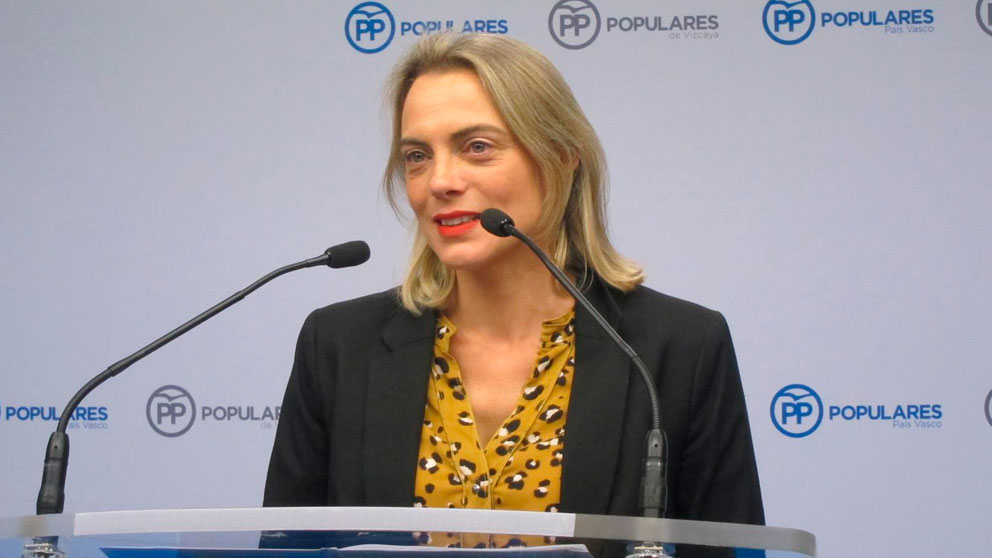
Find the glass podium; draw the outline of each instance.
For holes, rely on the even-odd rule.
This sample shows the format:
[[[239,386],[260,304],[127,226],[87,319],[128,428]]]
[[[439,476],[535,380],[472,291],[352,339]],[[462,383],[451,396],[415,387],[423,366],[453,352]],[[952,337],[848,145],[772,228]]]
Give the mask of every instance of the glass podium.
[[[797,529],[682,520],[556,513],[424,508],[312,507],[294,508],[185,509],[117,511],[0,518],[0,558],[367,558],[393,556],[400,558],[457,558],[480,556],[494,558],[622,558],[629,555],[686,557],[719,556],[736,557],[803,558],[816,556],[816,542],[813,534]],[[446,548],[453,543],[462,548]]]

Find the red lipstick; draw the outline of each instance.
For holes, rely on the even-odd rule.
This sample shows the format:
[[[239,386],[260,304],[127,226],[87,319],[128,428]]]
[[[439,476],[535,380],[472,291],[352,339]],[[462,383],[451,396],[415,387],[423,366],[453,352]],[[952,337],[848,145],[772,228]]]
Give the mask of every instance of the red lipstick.
[[[433,217],[440,234],[445,237],[456,237],[467,233],[479,224],[479,213],[468,211],[455,211],[451,212],[438,214]]]

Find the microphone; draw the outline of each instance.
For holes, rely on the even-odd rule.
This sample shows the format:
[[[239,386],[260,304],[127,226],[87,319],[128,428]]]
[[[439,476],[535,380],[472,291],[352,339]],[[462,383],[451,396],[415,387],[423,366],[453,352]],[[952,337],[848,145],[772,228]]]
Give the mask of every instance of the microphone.
[[[665,517],[667,505],[667,437],[661,426],[660,411],[657,390],[644,363],[636,353],[605,319],[571,281],[530,238],[516,229],[514,222],[507,214],[498,209],[492,208],[483,211],[480,216],[482,227],[488,232],[499,237],[513,236],[521,241],[531,249],[559,282],[608,334],[611,338],[631,360],[639,372],[646,386],[651,405],[652,424],[646,439],[647,449],[642,476],[640,502],[643,517]]]
[[[490,208],[483,211],[480,215],[480,220],[484,229],[494,235],[500,237],[505,237],[509,236],[516,230],[514,221],[505,213],[498,209]]]
[[[332,268],[345,268],[359,265],[368,261],[370,254],[370,250],[368,244],[363,241],[349,241],[329,248],[323,253],[328,259],[327,265]],[[320,263],[316,263],[312,265],[320,265]]]
[[[65,431],[73,413],[85,396],[102,383],[217,314],[226,309],[278,276],[301,269],[323,265],[333,268],[352,267],[366,262],[370,256],[369,246],[363,241],[351,241],[330,247],[319,256],[285,266],[273,271],[134,353],[112,365],[84,385],[70,400],[64,409],[55,431],[50,437],[46,452],[42,482],[36,504],[37,515],[62,513],[64,508],[65,484],[69,453],[69,439]]]

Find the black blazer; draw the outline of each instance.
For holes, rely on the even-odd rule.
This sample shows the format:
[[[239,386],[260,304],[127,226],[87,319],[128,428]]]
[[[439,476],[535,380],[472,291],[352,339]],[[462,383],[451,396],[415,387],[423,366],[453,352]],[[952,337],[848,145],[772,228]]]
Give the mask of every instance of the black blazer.
[[[412,506],[419,443],[433,352],[436,312],[415,316],[400,307],[393,290],[317,309],[305,321],[297,345],[295,361],[283,402],[265,488],[264,506]],[[669,518],[764,524],[759,484],[742,387],[728,326],[720,313],[641,287],[624,294],[596,281],[585,292],[595,306],[641,356],[659,390],[663,425],[669,440]],[[637,370],[588,313],[576,307],[576,369],[567,420],[562,476],[562,512],[638,516],[638,490],[650,416],[649,401]]]

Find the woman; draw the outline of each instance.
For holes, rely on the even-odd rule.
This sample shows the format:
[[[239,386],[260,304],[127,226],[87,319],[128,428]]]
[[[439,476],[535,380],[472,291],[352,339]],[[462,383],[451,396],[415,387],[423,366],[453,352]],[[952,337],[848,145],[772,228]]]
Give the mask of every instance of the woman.
[[[399,191],[403,188],[417,226],[412,262],[401,288],[317,310],[304,324],[282,410],[265,491],[265,506],[334,505],[465,507],[637,515],[640,472],[649,417],[648,397],[631,363],[520,241],[489,235],[479,224],[478,214],[490,206],[502,209],[576,280],[605,317],[638,352],[652,373],[661,396],[662,419],[669,437],[669,517],[763,524],[761,499],[743,395],[728,328],[721,314],[641,287],[642,271],[610,246],[604,221],[605,165],[599,141],[560,74],[541,54],[515,40],[487,35],[436,35],[417,43],[396,68],[391,80],[394,135],[384,185],[394,209],[402,205]]]

